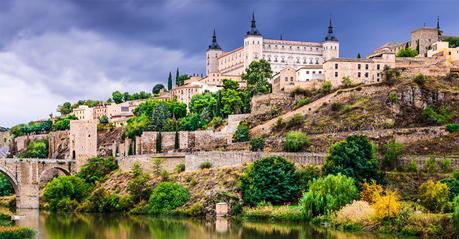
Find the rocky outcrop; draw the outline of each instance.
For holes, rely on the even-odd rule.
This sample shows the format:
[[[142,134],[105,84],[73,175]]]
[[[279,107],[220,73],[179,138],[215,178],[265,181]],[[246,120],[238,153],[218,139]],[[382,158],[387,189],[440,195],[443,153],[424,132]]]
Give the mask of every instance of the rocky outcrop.
[[[123,128],[119,127],[120,128],[115,128],[111,130],[108,130],[98,131],[97,136],[97,147],[98,151],[96,155],[105,157],[106,156],[112,156],[113,154],[114,145],[119,145],[122,141]]]

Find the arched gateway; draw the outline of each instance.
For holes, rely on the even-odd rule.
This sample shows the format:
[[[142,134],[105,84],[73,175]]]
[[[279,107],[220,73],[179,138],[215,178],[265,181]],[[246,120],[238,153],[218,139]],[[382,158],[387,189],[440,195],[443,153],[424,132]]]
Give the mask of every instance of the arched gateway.
[[[18,159],[0,158],[0,172],[6,175],[14,189],[16,196],[16,204],[18,209],[35,209],[39,208],[39,195],[40,181],[47,172],[54,170],[58,170],[67,175],[75,173],[75,161],[73,160],[38,159]]]

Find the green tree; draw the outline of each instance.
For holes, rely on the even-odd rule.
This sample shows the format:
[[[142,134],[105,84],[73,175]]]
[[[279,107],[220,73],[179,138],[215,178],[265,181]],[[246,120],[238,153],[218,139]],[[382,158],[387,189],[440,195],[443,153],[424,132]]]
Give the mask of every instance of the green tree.
[[[240,92],[238,90],[228,89],[227,90],[223,90],[221,96],[222,96],[221,100],[222,108],[220,111],[224,116],[227,116],[231,114],[238,114],[242,112],[243,102],[240,96]]]
[[[284,149],[288,152],[296,152],[301,151],[310,146],[311,144],[309,140],[306,135],[302,132],[298,131],[292,131],[287,133],[286,138],[285,136]]]
[[[310,183],[308,191],[303,196],[299,204],[307,218],[311,219],[316,216],[329,214],[352,202],[353,200],[357,199],[359,195],[358,190],[352,178],[339,174],[337,175],[329,175],[323,178],[316,179]]]
[[[159,94],[162,88],[163,89],[165,88],[163,84],[157,84],[153,87],[152,92],[154,94]],[[144,97],[139,97],[142,98]]]
[[[350,77],[348,76],[346,76],[342,78],[342,83],[345,87],[349,87],[352,86],[352,81]]]
[[[397,57],[413,57],[417,56],[419,51],[417,50],[416,50],[409,48],[403,48],[397,53]]]
[[[150,118],[150,122],[149,129],[155,131],[162,131],[165,124],[167,119],[172,117],[172,115],[170,111],[166,105],[162,104],[158,104],[155,108]]]
[[[132,139],[136,136],[140,136],[141,135],[143,131],[147,129],[150,123],[147,115],[142,115],[140,116],[136,116],[129,119],[128,122],[126,129],[124,133],[125,136]]]
[[[343,140],[336,143],[329,148],[325,159],[325,163],[323,169],[325,175],[332,174],[336,174],[340,173],[353,178],[359,183],[368,182],[374,180],[379,183],[382,182],[382,173],[381,173],[378,160],[376,156],[376,147],[366,136],[360,135],[352,135]]]
[[[180,84],[181,82],[179,80],[179,76],[180,76],[179,72],[179,68],[177,66],[176,73],[176,78],[175,76],[176,85],[178,86],[182,85]]]
[[[173,84],[172,80],[173,82],[171,72],[169,72],[168,81],[168,90],[169,92],[172,88]]]
[[[459,37],[448,37],[444,39],[443,40],[443,41],[447,41],[449,43],[449,47],[451,48],[455,48],[459,47]]]
[[[246,142],[250,140],[249,127],[248,123],[244,121],[240,122],[233,136],[233,140],[236,142]]]
[[[93,157],[95,158],[90,158],[86,164],[82,166],[82,167],[80,171],[77,175],[80,179],[81,177],[86,182],[92,184],[99,181],[104,180],[105,176],[117,169],[118,169],[118,166],[115,161],[112,157],[102,158],[104,157]]]
[[[357,55],[357,59],[361,59],[361,56],[359,52]]]
[[[19,157],[24,158],[48,158],[48,141],[46,140],[34,140],[36,141],[32,141],[27,147],[26,151],[20,154],[19,153]]]
[[[384,146],[384,164],[387,168],[392,169],[396,167],[399,158],[403,152],[403,144],[398,143],[393,140],[389,142]]]
[[[330,92],[333,86],[332,85],[331,81],[328,80],[323,83],[321,88],[323,92]]]
[[[121,92],[117,91],[116,91],[112,93],[112,98],[114,102],[118,104],[123,102],[123,94]]]
[[[7,196],[8,196],[14,193],[13,187],[12,186],[10,182],[7,177],[7,176],[0,172],[0,197]]]
[[[132,170],[133,178],[129,181],[128,186],[128,190],[130,194],[133,198],[133,201],[136,203],[143,201],[147,201],[148,200],[152,190],[148,182],[149,182],[150,178],[148,174],[144,173],[142,169],[139,164],[135,163]]]
[[[156,150],[156,153],[161,153],[162,151],[162,138],[161,131],[158,131],[157,133],[155,146]]]
[[[162,182],[157,185],[152,192],[149,201],[149,210],[151,214],[163,214],[168,213],[177,208],[185,204],[189,200],[190,196],[189,191],[185,188],[181,186],[177,183],[169,182]]]
[[[57,111],[62,115],[66,115],[72,112],[73,109],[71,104],[70,102],[66,102],[61,105],[59,106],[58,107]]]
[[[264,138],[260,137],[255,137],[251,139],[250,146],[251,151],[263,151],[265,145],[265,141]]]
[[[241,178],[241,191],[245,203],[252,206],[256,205],[260,202],[264,201],[276,204],[281,204],[287,202],[291,202],[295,200],[299,192],[298,177],[296,173],[294,164],[281,157],[275,156],[260,159],[249,165],[245,170]]]
[[[73,206],[74,204],[76,208],[77,203],[81,201],[88,196],[89,189],[89,185],[82,179],[76,176],[61,176],[54,179],[46,185],[44,192],[44,196],[45,200],[49,203],[50,209],[53,211],[61,210],[63,205],[69,205],[68,201],[74,201]]]
[[[217,101],[212,93],[208,92],[204,92],[203,94],[198,94],[193,96],[190,103],[190,112],[199,114],[201,117],[209,121],[215,116],[217,115],[216,109],[217,105]]]
[[[109,120],[107,116],[106,115],[102,115],[99,120],[100,123],[103,124],[108,124],[109,122]]]
[[[240,77],[247,82],[247,88],[250,96],[259,94],[263,94],[270,93],[271,89],[268,81],[272,78],[272,72],[270,64],[266,60],[262,60],[258,61],[253,61],[246,70]]]

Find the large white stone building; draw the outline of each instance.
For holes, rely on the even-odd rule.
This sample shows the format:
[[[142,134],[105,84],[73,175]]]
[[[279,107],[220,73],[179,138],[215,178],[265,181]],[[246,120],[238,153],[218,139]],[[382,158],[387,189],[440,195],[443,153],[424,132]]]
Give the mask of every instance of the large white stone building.
[[[219,74],[223,75],[238,76],[242,74],[252,61],[264,59],[270,63],[274,74],[287,67],[295,69],[299,69],[306,66],[315,65],[322,65],[324,61],[334,58],[339,58],[339,42],[337,38],[334,34],[331,19],[330,21],[327,34],[323,42],[318,42],[278,40],[264,38],[256,26],[255,16],[253,14],[252,18],[250,31],[246,33],[242,46],[236,49],[229,51],[224,51],[217,42],[215,31],[213,35],[212,42],[206,53],[206,75]]]

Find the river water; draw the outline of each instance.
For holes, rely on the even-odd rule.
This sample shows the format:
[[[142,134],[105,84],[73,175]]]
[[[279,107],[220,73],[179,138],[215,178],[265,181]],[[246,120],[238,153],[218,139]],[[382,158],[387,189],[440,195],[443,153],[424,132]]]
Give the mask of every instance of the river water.
[[[45,212],[36,211],[22,211],[17,214],[24,216],[16,222],[20,225],[34,227],[39,232],[36,238],[43,239],[162,239],[375,239],[386,238],[391,239],[391,237],[365,233],[345,233],[323,228],[309,226],[305,223],[288,223],[290,224],[253,222],[237,223],[222,219],[211,222],[205,221],[186,219],[159,218],[144,216],[133,216],[110,214],[53,214]]]

